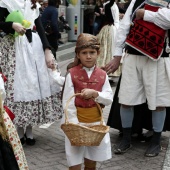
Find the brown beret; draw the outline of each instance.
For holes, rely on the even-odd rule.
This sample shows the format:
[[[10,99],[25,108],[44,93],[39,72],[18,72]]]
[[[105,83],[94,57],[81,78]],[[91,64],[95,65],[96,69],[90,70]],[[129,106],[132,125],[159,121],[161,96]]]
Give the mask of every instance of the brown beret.
[[[89,47],[93,48],[97,50],[99,50],[100,46],[100,42],[99,44],[98,39],[96,36],[89,34],[85,33],[81,33],[78,37],[75,49],[76,54],[77,53],[81,50]]]

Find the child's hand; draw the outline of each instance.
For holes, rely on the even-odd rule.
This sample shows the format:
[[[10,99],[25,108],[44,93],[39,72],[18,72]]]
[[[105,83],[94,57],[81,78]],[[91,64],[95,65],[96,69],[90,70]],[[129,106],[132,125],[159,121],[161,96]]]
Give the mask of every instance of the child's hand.
[[[98,96],[98,92],[96,90],[92,89],[83,89],[81,92],[81,96],[85,99],[97,98],[96,97]]]
[[[56,64],[53,64],[51,68],[53,72],[54,71],[58,69],[57,68]]]

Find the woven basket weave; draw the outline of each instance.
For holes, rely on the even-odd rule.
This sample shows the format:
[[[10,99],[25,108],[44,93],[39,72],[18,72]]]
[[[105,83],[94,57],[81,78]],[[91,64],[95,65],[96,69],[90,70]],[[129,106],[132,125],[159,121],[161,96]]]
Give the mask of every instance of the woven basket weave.
[[[69,123],[68,118],[68,112],[67,110],[69,103],[73,97],[74,97],[81,94],[80,93],[76,93],[78,94],[75,94],[69,98],[66,104],[66,107],[64,111],[65,113],[65,123],[61,125],[61,129],[63,130],[65,134],[68,138],[69,139],[72,146],[99,146],[106,133],[109,131],[109,126],[107,126],[103,125],[103,121],[102,110],[99,104],[97,102],[96,104],[99,110],[100,110],[101,116],[101,120],[99,125],[88,126],[84,126],[79,124]]]

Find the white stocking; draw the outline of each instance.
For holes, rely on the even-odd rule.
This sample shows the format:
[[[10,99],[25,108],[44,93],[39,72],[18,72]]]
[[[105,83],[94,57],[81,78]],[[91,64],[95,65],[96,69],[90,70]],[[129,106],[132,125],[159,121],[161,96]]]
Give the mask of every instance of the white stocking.
[[[24,128],[22,127],[17,127],[17,131],[20,139],[24,137]]]
[[[32,126],[30,125],[26,127],[26,134],[27,138],[33,139]]]

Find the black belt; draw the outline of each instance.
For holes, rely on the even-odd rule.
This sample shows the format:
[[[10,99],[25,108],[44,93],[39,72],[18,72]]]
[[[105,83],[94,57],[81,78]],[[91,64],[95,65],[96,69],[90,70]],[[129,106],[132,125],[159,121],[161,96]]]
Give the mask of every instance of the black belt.
[[[135,49],[127,45],[125,48],[125,52],[126,50],[128,54],[137,55],[145,55]],[[162,57],[169,57],[169,53],[166,53],[165,48],[161,56]]]
[[[32,30],[31,29],[27,29],[25,34],[30,44],[32,41]]]

